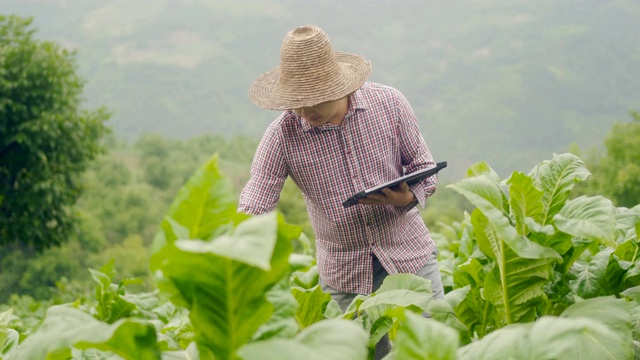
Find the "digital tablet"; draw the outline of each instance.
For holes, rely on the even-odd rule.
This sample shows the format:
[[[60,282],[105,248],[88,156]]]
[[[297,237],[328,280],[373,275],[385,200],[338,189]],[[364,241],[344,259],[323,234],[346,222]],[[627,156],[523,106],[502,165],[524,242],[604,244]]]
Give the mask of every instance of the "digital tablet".
[[[341,204],[346,208],[357,204],[359,199],[363,198],[373,193],[378,192],[385,188],[391,188],[397,186],[403,182],[405,182],[410,185],[435,174],[447,166],[447,161],[437,163],[436,167],[417,171],[407,175],[405,175],[396,179],[366,190],[364,190],[350,197]]]

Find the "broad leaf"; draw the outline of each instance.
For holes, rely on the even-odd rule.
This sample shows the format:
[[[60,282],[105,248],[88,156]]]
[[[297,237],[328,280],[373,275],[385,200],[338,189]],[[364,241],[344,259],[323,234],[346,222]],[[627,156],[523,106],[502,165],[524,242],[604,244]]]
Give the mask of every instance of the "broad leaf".
[[[633,210],[634,209],[620,208],[616,208],[615,211],[616,226],[617,238],[617,243],[619,244],[629,240],[638,240],[638,229],[640,229],[640,213]]]
[[[601,196],[591,197],[583,196],[567,201],[564,207],[554,217],[556,227],[561,231],[575,236],[605,243],[606,244],[615,247],[615,226],[614,209],[611,201]]]
[[[477,241],[480,248],[496,262],[497,266],[485,277],[485,298],[503,313],[504,319],[503,324],[509,324],[521,321],[532,321],[535,317],[535,304],[547,301],[542,287],[550,281],[553,263],[552,259],[527,259],[520,256],[505,243],[493,224],[489,222],[482,212],[476,210],[472,215],[472,223],[474,227]]]
[[[622,292],[621,291],[621,295],[625,296],[635,301],[639,304],[640,304],[640,286],[634,286],[636,287],[629,288]]]
[[[215,154],[205,163],[197,171],[178,192],[167,213],[159,231],[156,235],[152,246],[151,269],[155,272],[164,259],[163,254],[160,250],[165,248],[167,244],[179,239],[198,239],[209,240],[212,236],[222,234],[231,230],[235,225],[250,216],[236,213],[237,205],[233,188],[230,182],[218,169],[218,158]]]
[[[606,277],[606,273],[612,254],[614,250],[610,248],[606,248],[595,255],[588,263],[580,260],[575,262],[572,271],[576,273],[577,277],[575,281],[570,281],[571,286],[576,295],[583,298],[590,298],[603,295],[608,295],[615,292],[608,284]]]
[[[303,289],[295,287],[291,289],[292,293],[299,305],[299,306],[295,314],[296,319],[301,328],[305,328],[319,321],[324,319],[324,310],[329,302],[331,301],[331,295],[322,291],[321,285],[317,285],[311,289]]]
[[[527,225],[524,219],[531,218],[538,218],[543,210],[541,199],[543,195],[541,191],[533,186],[533,180],[529,177],[520,172],[514,172],[507,182],[509,185],[509,202],[511,214],[514,218],[516,227],[519,235],[527,235]]]
[[[191,342],[185,350],[177,351],[166,351],[162,353],[162,360],[200,360],[200,355],[195,342]]]
[[[217,239],[207,242],[196,240],[179,240],[166,246],[163,263],[161,269],[165,281],[158,284],[161,288],[173,294],[172,301],[190,309],[190,318],[196,333],[196,340],[199,345],[207,347],[216,355],[216,359],[231,359],[236,350],[252,338],[255,331],[272,315],[273,307],[265,298],[266,291],[287,274],[289,268],[288,259],[292,249],[291,240],[299,234],[299,229],[287,227],[282,218],[278,218],[274,212],[247,220],[238,226],[238,234],[224,235],[222,245],[215,245]],[[262,242],[254,241],[258,237],[262,238]],[[271,249],[265,248],[266,243]]]
[[[466,177],[473,177],[477,176],[484,175],[488,177],[495,182],[499,181],[499,177],[497,173],[492,169],[488,163],[483,161],[472,165],[468,169],[466,173]]]
[[[458,319],[456,313],[451,305],[447,301],[440,299],[434,299],[429,305],[427,311],[430,318],[436,320],[441,323],[447,325],[458,333],[461,341],[465,344],[471,342],[471,336],[468,327]]]
[[[314,287],[319,284],[319,275],[318,270],[316,265],[312,265],[308,270],[304,272],[300,271],[294,271],[291,277],[292,285],[305,289],[310,289]]]
[[[170,217],[189,230],[189,239],[208,239],[217,232],[218,228],[222,226],[232,226],[236,217],[237,204],[232,183],[218,170],[218,156],[214,155],[204,164],[195,173],[179,191],[166,215]]]
[[[625,336],[598,321],[586,318],[562,318],[545,316],[533,323],[527,324],[514,324],[493,332],[482,339],[458,349],[459,360],[530,359],[608,359],[615,360],[632,359],[634,354],[631,336]]]
[[[413,306],[422,310],[426,311],[432,297],[431,281],[412,274],[394,274],[387,276],[378,290],[360,304],[359,309],[360,313],[366,312],[374,321],[385,314],[388,309],[395,307],[406,307]]]
[[[463,287],[470,284],[474,286],[481,286],[484,282],[484,278],[485,270],[483,266],[477,258],[469,258],[466,262],[458,264],[454,269],[454,283],[456,288]]]
[[[225,234],[220,236],[213,241],[191,240],[176,240],[175,246],[187,252],[200,253],[210,253],[229,258],[261,269],[266,271],[270,271],[270,264],[277,236],[276,237],[278,225],[275,213],[272,214],[255,217],[241,223],[235,228],[232,234]]]
[[[503,206],[503,194],[497,182],[485,175],[481,175],[471,178],[466,178],[447,186],[452,188],[464,196],[484,214],[490,221],[503,242],[504,242],[521,257],[533,259],[554,258],[561,260],[560,255],[550,248],[542,246],[519,235],[516,229],[512,226]]]
[[[554,154],[552,159],[544,161],[536,166],[529,175],[534,179],[533,185],[543,193],[541,201],[542,201],[543,210],[535,220],[542,225],[548,224],[564,205],[571,191],[576,183],[580,181],[584,181],[590,174],[582,160],[573,154],[567,153],[559,155]]]
[[[11,360],[20,360],[45,359],[50,354],[66,352],[72,347],[83,349],[93,348],[104,351],[110,351],[128,360],[158,359],[161,355],[156,342],[156,330],[152,324],[130,319],[122,319],[111,325],[97,320],[90,315],[69,306],[54,306],[48,309],[46,317],[42,325],[33,333],[26,338],[11,355]]]
[[[339,319],[331,319],[316,323],[303,330],[300,334],[293,339],[286,339],[276,338],[247,344],[238,351],[238,355],[244,360],[279,360],[293,358],[309,360],[366,360],[368,353],[367,347],[368,335],[361,327],[350,321]]]
[[[9,351],[4,351],[7,346],[5,345],[9,336],[9,331],[8,326],[11,315],[13,310],[10,307],[9,310],[3,311],[5,312],[0,313],[0,355],[1,355]]]
[[[561,313],[560,317],[579,318],[588,318],[602,323],[619,332],[622,336],[631,337],[631,324],[629,318],[629,304],[624,300],[611,296],[583,300],[571,305]]]
[[[0,343],[0,355],[9,354],[18,344],[20,340],[20,334],[15,330],[10,328],[6,329],[4,337]]]
[[[459,337],[456,331],[440,322],[406,311],[405,317],[401,322],[401,327],[397,334],[394,350],[394,358],[400,360],[409,360],[413,359],[418,360],[426,359],[435,360],[453,360],[457,359],[456,352],[459,345]]]
[[[295,336],[299,331],[299,326],[295,318],[295,314],[299,307],[298,303],[292,294],[288,279],[286,277],[269,290],[266,295],[267,300],[273,305],[274,311],[270,319],[259,327],[252,337],[252,341],[268,339],[272,337],[285,337],[290,338]]]

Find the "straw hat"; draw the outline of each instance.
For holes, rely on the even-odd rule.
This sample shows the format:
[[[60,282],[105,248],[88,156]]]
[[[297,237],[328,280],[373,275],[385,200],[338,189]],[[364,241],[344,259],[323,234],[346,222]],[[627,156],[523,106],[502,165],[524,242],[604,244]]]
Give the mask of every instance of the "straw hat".
[[[249,97],[251,101],[260,107],[275,110],[287,110],[316,105],[323,102],[336,100],[344,97],[360,88],[368,77],[371,71],[371,64],[361,56],[334,51],[327,36],[322,29],[314,26],[302,26],[288,32],[282,44],[279,66],[260,76],[251,86],[249,90]]]

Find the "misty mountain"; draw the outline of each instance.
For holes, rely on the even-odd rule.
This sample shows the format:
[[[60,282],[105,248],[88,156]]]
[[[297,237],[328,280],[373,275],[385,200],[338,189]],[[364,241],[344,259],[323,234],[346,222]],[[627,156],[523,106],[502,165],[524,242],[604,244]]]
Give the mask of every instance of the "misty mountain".
[[[87,107],[107,106],[114,114],[110,123],[119,137],[131,140],[151,131],[173,138],[186,138],[205,133],[259,136],[278,113],[257,108],[246,98],[249,85],[262,73],[278,65],[280,45],[285,33],[296,26],[310,24],[321,26],[330,37],[336,50],[362,54],[374,64],[371,79],[400,89],[413,105],[426,139],[437,161],[449,161],[449,168],[441,175],[460,177],[469,165],[485,160],[504,177],[512,170],[526,170],[555,153],[566,151],[572,142],[586,149],[600,144],[613,123],[629,120],[628,111],[640,109],[640,21],[640,3],[630,0],[610,1],[588,0],[395,1],[227,0],[1,0],[0,13],[34,17],[37,38],[54,41],[76,50],[80,73],[86,80]]]

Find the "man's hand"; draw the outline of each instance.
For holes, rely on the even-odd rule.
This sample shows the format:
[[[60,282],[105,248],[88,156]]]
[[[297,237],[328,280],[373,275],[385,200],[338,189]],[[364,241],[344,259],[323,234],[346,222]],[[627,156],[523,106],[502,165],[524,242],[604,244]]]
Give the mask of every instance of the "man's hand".
[[[411,192],[409,187],[406,182],[402,182],[399,186],[400,187],[392,189],[388,188],[383,189],[381,193],[376,193],[368,195],[366,198],[359,199],[359,204],[372,205],[384,205],[388,204],[401,207],[409,204],[415,200],[415,195]]]

